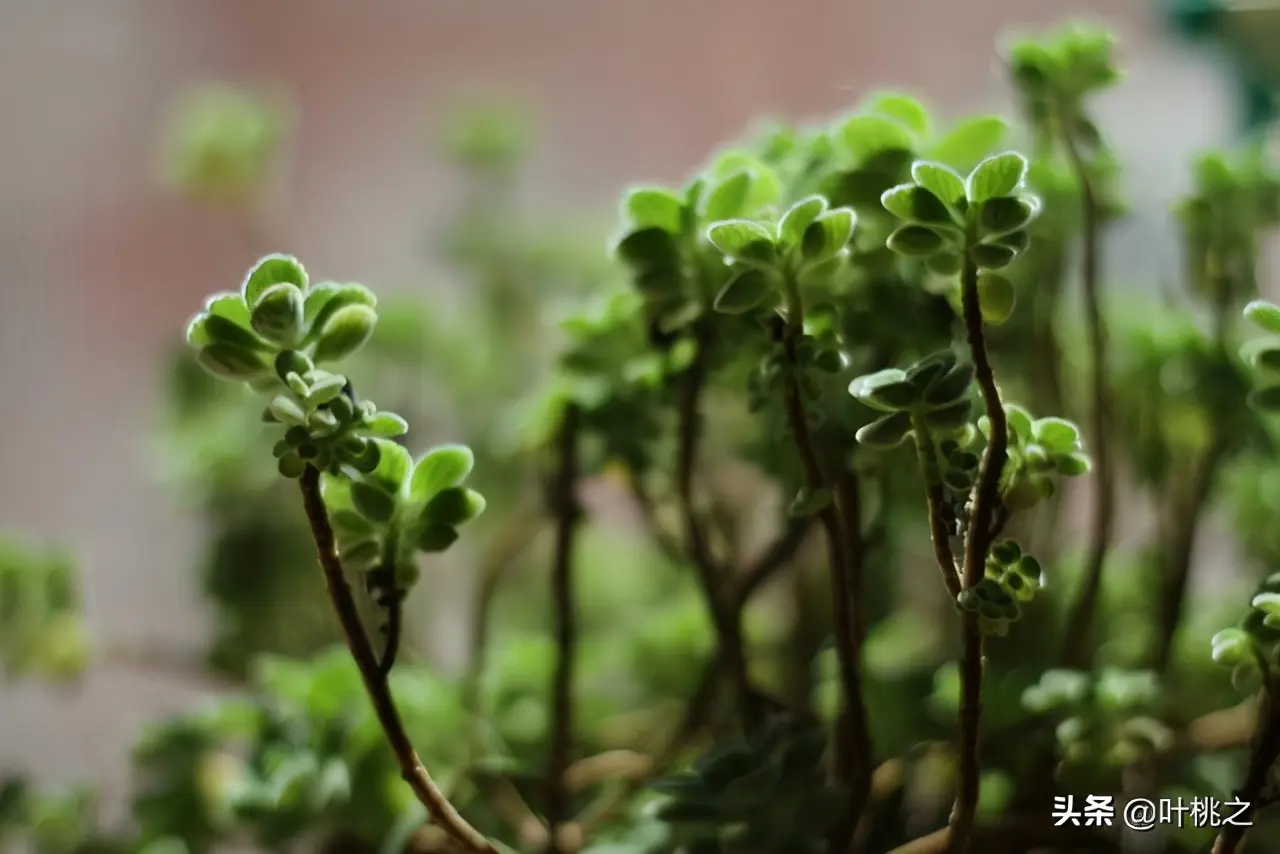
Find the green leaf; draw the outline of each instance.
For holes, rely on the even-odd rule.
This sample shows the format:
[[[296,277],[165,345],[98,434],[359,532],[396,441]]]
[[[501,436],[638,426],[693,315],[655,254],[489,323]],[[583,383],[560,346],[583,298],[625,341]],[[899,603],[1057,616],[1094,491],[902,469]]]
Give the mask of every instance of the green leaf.
[[[250,313],[241,292],[218,292],[205,299],[204,312],[209,314],[223,317],[244,328],[248,328],[250,324]]]
[[[277,253],[265,256],[258,261],[248,273],[242,284],[241,293],[246,304],[251,309],[255,307],[262,294],[273,285],[289,283],[304,292],[308,285],[308,278],[305,270],[300,262],[292,256]]]
[[[1000,269],[1011,263],[1016,254],[1013,250],[1005,246],[997,244],[984,244],[980,243],[970,247],[969,251],[970,257],[979,268],[991,270]]]
[[[487,503],[481,494],[468,488],[455,486],[444,489],[431,498],[424,507],[420,517],[423,524],[428,526],[436,524],[455,528],[482,515]]]
[[[1045,417],[1034,422],[1033,431],[1034,440],[1052,454],[1066,454],[1074,451],[1079,447],[1080,435],[1077,426],[1071,422],[1057,417]]]
[[[250,380],[261,376],[269,371],[270,367],[266,359],[261,353],[229,344],[216,343],[201,349],[197,355],[197,359],[204,368],[215,375],[232,380]]]
[[[969,175],[966,184],[966,194],[971,204],[981,203],[993,198],[1012,195],[1018,189],[1025,177],[1028,167],[1026,159],[1020,154],[1011,151],[995,155],[980,162]]]
[[[869,406],[888,412],[896,411],[902,407],[897,404],[883,401],[877,393],[881,388],[902,385],[906,385],[910,390],[910,402],[914,402],[916,393],[905,371],[895,368],[889,368],[855,378],[848,386],[848,393],[856,399]],[[896,394],[906,395],[905,391],[901,393],[889,392],[891,398]]]
[[[368,475],[368,480],[389,493],[398,493],[405,482],[409,479],[413,466],[413,461],[408,451],[402,446],[388,438],[374,438],[370,441],[379,448],[379,461],[373,472]]]
[[[330,403],[342,395],[346,384],[346,379],[343,375],[327,374],[310,385],[305,397],[307,407],[315,408]],[[281,359],[277,359],[277,372],[279,372]]]
[[[797,202],[788,209],[779,222],[777,230],[779,241],[783,246],[790,247],[798,243],[808,227],[816,218],[827,210],[828,204],[827,200],[819,195],[811,195]]]
[[[365,517],[350,509],[341,508],[336,510],[330,508],[329,515],[331,523],[336,532],[349,537],[364,537],[373,533],[375,529]]]
[[[801,251],[804,258],[812,263],[820,262],[836,256],[852,239],[857,217],[851,208],[836,208],[820,215],[806,228],[801,241]]]
[[[912,223],[944,224],[954,226],[955,222],[946,204],[930,190],[915,184],[903,184],[890,189],[881,196],[881,203],[885,209],[900,219]]]
[[[994,237],[990,242],[1013,251],[1016,254],[1026,251],[1030,243],[1030,236],[1027,230],[1016,230],[1005,234]]]
[[[419,550],[429,553],[438,553],[446,550],[460,537],[457,530],[445,525],[429,525],[422,528],[416,539],[415,544]]]
[[[1003,196],[989,199],[978,207],[979,225],[985,235],[990,236],[1005,234],[1025,229],[1038,213],[1038,205],[1027,197]]]
[[[278,422],[287,425],[305,425],[307,420],[307,414],[297,401],[285,394],[275,396],[268,405],[268,409]]]
[[[356,510],[366,518],[375,523],[385,523],[391,520],[395,510],[395,500],[394,496],[369,483],[358,481],[351,484],[351,496]]]
[[[421,457],[415,465],[410,483],[409,498],[414,503],[426,502],[443,490],[461,485],[473,470],[475,461],[474,455],[468,446],[457,444],[449,444],[433,448]]]
[[[309,331],[306,342],[311,343],[318,337],[331,317],[342,308],[351,305],[363,305],[372,309],[377,307],[377,299],[375,294],[365,286],[355,283],[337,284],[329,282],[318,285],[311,290],[304,305],[304,318],[309,325]],[[320,290],[320,297],[316,297],[316,290]]]
[[[365,571],[379,563],[382,557],[382,548],[376,540],[365,540],[357,543],[350,544],[340,552],[340,560],[348,570]]]
[[[201,333],[194,333],[192,328],[188,328],[188,341],[198,334],[207,345],[224,344],[247,350],[259,351],[268,349],[267,344],[250,330],[223,316],[205,313],[197,316],[192,322],[191,327],[199,326]]]
[[[326,322],[317,342],[313,358],[316,363],[339,361],[357,351],[367,342],[372,335],[379,316],[374,309],[365,305],[348,305],[336,311]]]
[[[653,187],[644,187],[631,190],[625,198],[624,207],[626,215],[636,228],[658,228],[673,234],[681,234],[682,228],[684,201],[679,195],[665,188]]]
[[[1041,93],[1060,72],[1060,64],[1056,55],[1047,47],[1035,41],[1024,41],[1012,46],[1009,52],[1009,64],[1011,73],[1016,83],[1034,93]]]
[[[747,313],[763,305],[774,292],[774,281],[765,271],[755,268],[751,268],[741,271],[728,281],[716,296],[713,306],[717,312],[734,315]]]
[[[1069,477],[1079,476],[1088,473],[1091,469],[1091,463],[1088,457],[1080,453],[1071,453],[1059,458],[1056,462],[1056,470],[1059,474]]]
[[[947,246],[947,240],[936,231],[923,225],[909,224],[899,227],[887,239],[887,247],[898,254],[914,257],[930,256]]]
[[[731,175],[713,187],[705,198],[703,213],[704,218],[709,221],[728,220],[740,217],[747,213],[747,203],[751,193],[753,178],[749,172],[741,171]]]
[[[1022,407],[1015,404],[1005,404],[1005,410],[1009,426],[1015,435],[1025,442],[1029,442],[1033,439],[1034,427],[1034,422],[1029,412]]]
[[[296,479],[301,477],[306,468],[307,463],[295,452],[288,452],[280,457],[277,464],[279,474],[284,477],[290,479]]]
[[[939,431],[950,431],[962,429],[969,424],[972,414],[972,402],[967,399],[961,399],[950,405],[928,411],[924,416],[931,429]]]
[[[911,174],[915,183],[928,191],[948,206],[954,206],[965,198],[965,180],[959,173],[944,164],[928,161],[916,161],[912,166]]]
[[[1247,401],[1251,407],[1269,413],[1280,412],[1280,385],[1267,387],[1253,390],[1248,396]]]
[[[379,412],[365,421],[364,428],[370,435],[378,437],[393,438],[404,435],[408,432],[409,426],[406,420],[397,414],[390,412]]]
[[[960,254],[952,252],[941,252],[930,256],[926,260],[926,266],[930,272],[936,275],[949,277],[957,275],[961,271],[963,262]]]
[[[930,388],[948,372],[956,366],[957,360],[955,353],[950,350],[942,350],[929,355],[912,364],[905,372],[905,379],[909,382],[922,394]]]
[[[978,298],[983,320],[990,325],[997,326],[1006,322],[1012,314],[1016,300],[1016,291],[1011,281],[998,273],[984,272],[979,277],[977,283]]]
[[[954,366],[940,379],[930,387],[925,397],[925,403],[932,406],[948,404],[965,396],[968,392],[974,376],[974,366],[970,363],[963,363]]]
[[[824,488],[815,490],[804,486],[797,493],[788,507],[788,515],[793,518],[801,518],[811,516],[820,512],[830,505],[833,499],[832,490]]]
[[[916,99],[903,94],[887,92],[873,96],[860,111],[868,113],[876,113],[893,119],[914,133],[923,136],[929,132],[929,116],[923,105]]]
[[[887,150],[914,150],[916,143],[915,137],[907,127],[892,118],[876,115],[855,115],[846,120],[836,131],[834,136],[841,149],[858,164],[874,155]]]
[[[753,264],[766,265],[772,264],[776,257],[773,235],[765,226],[751,220],[730,220],[713,223],[708,230],[707,235],[709,241],[729,258]]]
[[[1243,313],[1244,317],[1265,331],[1273,333],[1280,334],[1280,307],[1266,300],[1254,300],[1245,307]]]
[[[634,230],[623,236],[615,247],[614,252],[619,259],[637,273],[642,273],[655,269],[671,269],[679,266],[679,250],[671,234],[662,228],[647,227]]]
[[[251,314],[251,324],[254,330],[265,339],[284,346],[291,346],[302,336],[304,299],[301,291],[292,283],[282,283],[270,287],[262,292]]]
[[[1212,656],[1215,663],[1228,667],[1235,667],[1251,661],[1253,656],[1253,641],[1243,630],[1236,628],[1229,628],[1216,633],[1211,640]]]
[[[876,448],[889,448],[900,444],[911,431],[912,424],[910,415],[906,412],[896,412],[876,420],[860,428],[855,435],[855,440],[861,444]]]
[[[957,168],[967,170],[971,168],[1003,142],[1008,126],[1004,120],[996,116],[981,116],[961,122],[936,141],[928,150],[928,155],[931,159],[952,165]]]

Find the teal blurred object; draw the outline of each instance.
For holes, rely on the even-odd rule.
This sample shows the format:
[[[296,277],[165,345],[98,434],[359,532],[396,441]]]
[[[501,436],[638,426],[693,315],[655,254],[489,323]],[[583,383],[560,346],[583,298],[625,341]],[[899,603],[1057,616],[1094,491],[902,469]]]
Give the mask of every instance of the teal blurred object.
[[[1208,46],[1216,46],[1224,51],[1236,72],[1242,117],[1242,130],[1247,134],[1258,132],[1273,122],[1277,113],[1277,97],[1280,92],[1280,0],[1162,0],[1167,17],[1175,30],[1190,41]]]

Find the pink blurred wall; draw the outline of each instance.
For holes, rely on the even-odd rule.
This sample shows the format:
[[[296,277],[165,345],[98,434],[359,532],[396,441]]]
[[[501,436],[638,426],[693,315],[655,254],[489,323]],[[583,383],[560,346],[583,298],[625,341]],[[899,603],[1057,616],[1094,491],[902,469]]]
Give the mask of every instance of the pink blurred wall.
[[[208,77],[287,86],[301,107],[301,133],[284,200],[277,249],[298,253],[318,275],[385,286],[446,287],[448,280],[421,255],[423,233],[449,208],[457,183],[430,150],[432,120],[444,104],[476,89],[515,94],[531,103],[543,126],[543,144],[531,165],[525,197],[560,212],[611,212],[619,188],[635,179],[680,179],[716,144],[759,116],[816,117],[850,105],[870,90],[892,85],[922,94],[945,115],[1006,107],[995,66],[995,38],[1006,29],[1099,14],[1121,34],[1129,82],[1101,105],[1104,122],[1129,160],[1140,215],[1129,228],[1137,240],[1158,241],[1189,150],[1221,141],[1231,123],[1222,84],[1212,69],[1172,51],[1157,33],[1146,0],[966,0],[502,0],[111,0],[8,0],[0,4],[0,360],[15,367],[0,377],[2,407],[0,526],[69,539],[84,554],[89,608],[99,640],[195,644],[204,630],[191,574],[199,523],[150,477],[144,455],[155,404],[155,365],[203,293],[233,286],[254,256],[233,222],[157,191],[153,180],[156,130],[173,95]],[[58,696],[41,687],[6,688],[0,698],[0,768],[29,765],[48,779],[123,781],[125,752],[141,722],[189,703],[204,689],[133,671],[101,668],[74,695]],[[1172,261],[1139,245],[1112,258],[1123,275],[1135,279],[1172,275]]]

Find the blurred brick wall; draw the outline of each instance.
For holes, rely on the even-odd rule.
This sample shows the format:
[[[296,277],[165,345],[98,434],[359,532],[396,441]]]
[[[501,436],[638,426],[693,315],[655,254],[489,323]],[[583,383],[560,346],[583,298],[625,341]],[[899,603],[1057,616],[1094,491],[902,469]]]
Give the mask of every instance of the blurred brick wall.
[[[945,3],[938,0],[416,0],[111,0],[6,0],[0,6],[0,357],[10,369],[3,376],[0,525],[68,539],[84,554],[90,612],[99,638],[194,644],[203,634],[191,571],[199,524],[148,474],[144,453],[154,413],[156,362],[202,294],[235,283],[255,254],[231,221],[159,193],[152,182],[155,130],[167,104],[185,85],[212,77],[287,86],[301,107],[301,129],[273,247],[300,254],[321,276],[387,285],[442,286],[441,274],[418,252],[424,231],[448,211],[457,184],[429,149],[432,116],[463,92],[493,90],[527,99],[543,124],[543,145],[531,164],[525,198],[554,211],[611,211],[620,186],[637,179],[680,179],[716,144],[762,114],[814,118],[850,105],[870,90],[890,85],[922,94],[944,115],[1005,107],[993,50],[999,32],[1097,13],[1119,30],[1130,80],[1101,106],[1104,122],[1128,158],[1140,212],[1111,259],[1118,276],[1145,280],[1172,273],[1172,260],[1160,241],[1164,206],[1177,190],[1187,150],[1221,140],[1230,124],[1214,72],[1163,47],[1143,1],[994,0]],[[151,675],[103,667],[70,697],[27,686],[0,696],[0,768],[30,765],[49,778],[122,780],[124,752],[142,720],[189,703],[202,689]]]

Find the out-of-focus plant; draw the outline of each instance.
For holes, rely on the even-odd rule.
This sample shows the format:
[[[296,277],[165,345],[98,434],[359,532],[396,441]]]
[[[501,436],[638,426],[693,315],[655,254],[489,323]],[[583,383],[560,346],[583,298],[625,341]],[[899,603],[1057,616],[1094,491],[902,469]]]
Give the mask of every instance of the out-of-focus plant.
[[[439,247],[463,286],[457,299],[379,301],[362,285],[314,282],[290,255],[263,256],[236,291],[214,295],[187,330],[194,353],[176,366],[164,461],[213,522],[207,586],[220,616],[215,661],[246,679],[242,693],[151,727],[136,749],[132,826],[105,831],[84,801],[37,794],[18,777],[0,797],[0,827],[49,851],[204,852],[231,841],[271,851],[313,842],[327,852],[535,851],[550,854],[743,854],[1121,850],[1121,804],[1150,794],[1259,809],[1270,802],[1274,736],[1269,705],[1250,753],[1251,708],[1221,709],[1234,692],[1274,682],[1273,580],[1264,581],[1242,626],[1216,635],[1229,595],[1189,596],[1195,535],[1217,499],[1235,508],[1234,527],[1249,561],[1271,571],[1272,391],[1266,382],[1248,397],[1247,366],[1272,371],[1269,339],[1235,356],[1234,312],[1258,295],[1259,245],[1276,218],[1276,178],[1260,151],[1209,153],[1195,163],[1193,189],[1178,207],[1188,286],[1179,305],[1158,308],[1107,284],[1100,238],[1127,211],[1091,98],[1120,79],[1106,32],[1072,27],[1010,46],[1004,57],[1017,94],[1025,156],[1009,149],[1007,121],[980,115],[940,128],[920,101],[899,92],[874,93],[848,115],[810,126],[769,125],[718,150],[681,184],[628,189],[610,254],[588,229],[568,240],[521,211],[517,177],[531,129],[508,109],[477,107],[445,123],[444,149],[468,179],[458,215]],[[251,110],[218,102],[187,122],[184,192],[205,200],[256,197],[277,139]],[[444,550],[475,584],[461,672],[397,654],[424,620],[407,591],[445,596],[421,561]],[[1171,850],[1237,852],[1244,829],[1220,823],[1169,831]],[[1053,805],[1109,797],[1112,821],[1077,827]],[[1064,511],[1079,481],[1097,487],[1080,548]],[[1135,497],[1153,504],[1158,523],[1148,539],[1116,511]],[[1280,334],[1280,309],[1254,301],[1249,316]],[[416,437],[465,436],[412,458]],[[1081,311],[1067,298],[1079,258]],[[347,651],[332,649],[335,604]]]

